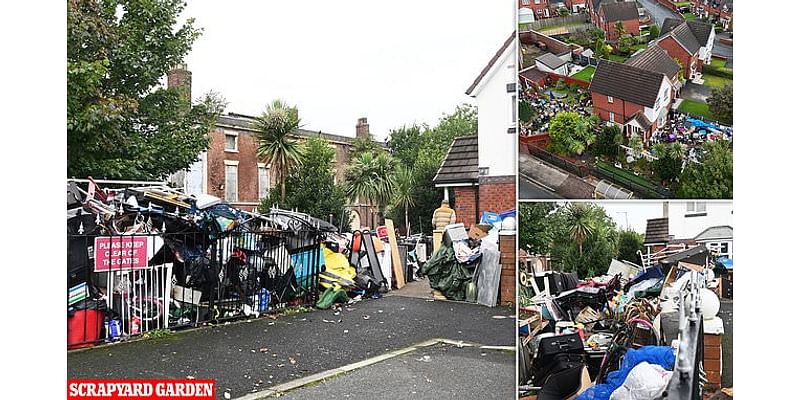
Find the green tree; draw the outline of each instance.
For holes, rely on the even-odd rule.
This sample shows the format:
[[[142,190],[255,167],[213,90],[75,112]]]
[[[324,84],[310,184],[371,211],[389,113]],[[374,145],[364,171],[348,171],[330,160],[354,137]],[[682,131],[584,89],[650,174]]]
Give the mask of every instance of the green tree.
[[[683,149],[679,143],[673,143],[668,145],[663,143],[659,143],[653,146],[653,154],[657,159],[652,162],[652,171],[663,181],[672,181],[678,177],[682,171],[683,157]]]
[[[709,111],[722,123],[728,125],[733,125],[733,89],[731,84],[728,84],[723,87],[712,89],[712,93],[707,102],[709,107]]]
[[[537,254],[544,255],[549,253],[551,242],[553,238],[553,234],[550,222],[547,217],[555,208],[555,203],[549,202],[528,202],[519,204],[519,246],[524,249],[530,254]]]
[[[67,175],[76,177],[87,176],[134,179],[161,179],[172,173],[189,167],[208,146],[210,131],[216,122],[213,100],[208,98],[193,106],[185,91],[161,87],[160,81],[170,69],[181,63],[200,33],[191,18],[179,25],[176,20],[186,5],[181,0],[146,1],[142,0],[113,1],[67,0]]]
[[[678,65],[678,70],[677,75],[680,82],[685,82],[686,78],[685,77],[685,71],[683,65],[678,58],[674,58],[675,63]]]
[[[286,186],[285,195],[278,186],[271,190],[268,197],[262,200],[260,211],[265,212],[275,205],[284,209],[295,209],[321,219],[328,220],[332,215],[334,224],[345,230],[350,222],[349,214],[346,209],[347,203],[344,189],[334,184],[335,170],[335,151],[324,138],[310,138],[300,144],[300,155],[299,162],[291,167],[285,180]]]
[[[585,118],[574,112],[563,112],[557,114],[550,123],[548,132],[550,137],[550,149],[553,151],[563,155],[570,154],[580,155],[594,142],[598,121],[596,116]]]
[[[618,37],[622,37],[625,33],[625,29],[624,25],[622,21],[617,21],[614,26],[614,30],[617,36]]]
[[[593,276],[606,270],[617,253],[618,233],[612,219],[606,213],[602,207],[589,203],[571,203],[560,207],[547,217],[553,237],[550,254],[556,269],[569,272],[575,272],[582,278]]]
[[[453,141],[457,137],[477,135],[477,111],[475,107],[465,104],[458,106],[452,113],[444,114],[433,128],[415,125],[407,126],[392,130],[387,143],[392,156],[398,164],[412,169],[414,177],[413,197],[415,206],[408,209],[408,217],[412,232],[432,232],[431,217],[434,209],[438,208],[443,197],[443,192],[441,188],[436,188],[432,182]],[[392,207],[387,210],[387,214],[393,219],[398,221],[404,219],[404,209],[400,207]]]
[[[571,14],[569,10],[570,9],[568,9],[564,7],[560,7],[558,10],[559,15],[563,17],[569,16]]]
[[[356,155],[345,169],[345,192],[352,201],[358,199],[377,206],[381,214],[391,198],[393,187],[392,175],[394,167],[394,161],[388,153],[384,152],[373,153],[365,152]]]
[[[533,112],[529,103],[525,99],[520,99],[518,103],[518,110],[519,120],[523,122],[529,122],[533,116]]]
[[[291,168],[299,163],[301,155],[300,145],[296,139],[292,137],[301,124],[297,108],[289,105],[281,100],[277,99],[268,105],[265,111],[254,121],[254,127],[257,131],[256,138],[258,144],[257,151],[259,158],[272,165],[277,173],[276,179],[280,184],[281,201],[284,201],[286,191],[285,178]]]
[[[619,126],[615,124],[613,125],[607,125],[603,127],[601,132],[598,136],[597,140],[594,144],[594,152],[598,155],[606,157],[610,159],[615,159],[619,153],[620,149],[619,145],[623,144],[624,137]]]
[[[410,235],[411,229],[408,217],[408,209],[414,207],[415,203],[414,194],[414,189],[416,184],[414,172],[409,168],[400,166],[396,168],[392,176],[393,186],[392,203],[396,206],[402,208],[404,212],[405,222],[405,231],[406,235]]]
[[[619,233],[619,246],[618,244],[619,252],[618,259],[628,261],[640,265],[641,263],[641,259],[637,251],[645,251],[643,235],[633,230],[625,230]]]
[[[598,38],[595,43],[595,47],[594,51],[597,58],[608,59],[609,55],[610,57],[611,50],[610,46],[606,43],[604,39]]]
[[[658,38],[660,31],[658,25],[654,24],[649,27],[649,39],[652,40]]]
[[[371,153],[376,154],[383,151],[378,143],[377,143],[370,137],[356,137],[351,144],[348,150],[348,161],[352,160],[355,157],[360,154],[367,153]]]
[[[628,141],[628,146],[633,150],[634,157],[638,159],[641,155],[643,151],[644,147],[643,142],[640,135],[634,132],[631,135]]]
[[[705,143],[702,148],[702,153],[698,158],[699,163],[689,162],[680,177],[680,183],[678,194],[679,198],[694,199],[731,199],[733,195],[733,153],[726,141],[719,140]]]

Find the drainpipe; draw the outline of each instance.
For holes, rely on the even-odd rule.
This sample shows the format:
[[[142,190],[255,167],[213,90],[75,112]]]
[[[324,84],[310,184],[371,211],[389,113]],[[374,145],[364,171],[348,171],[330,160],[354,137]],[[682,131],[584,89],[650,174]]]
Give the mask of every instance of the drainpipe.
[[[479,216],[479,208],[480,210],[479,203],[479,185],[475,185],[477,186],[474,186],[475,190],[475,223],[477,223],[480,221]]]

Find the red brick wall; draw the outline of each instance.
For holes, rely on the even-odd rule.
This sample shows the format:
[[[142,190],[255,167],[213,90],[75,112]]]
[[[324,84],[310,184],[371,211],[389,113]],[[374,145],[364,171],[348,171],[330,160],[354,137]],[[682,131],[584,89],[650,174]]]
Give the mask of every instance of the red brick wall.
[[[479,201],[480,203],[478,208],[481,213],[485,211],[494,212],[502,212],[516,207],[516,176],[512,175],[510,176],[481,177],[479,184],[480,192]]]
[[[644,110],[644,106],[625,101],[615,97],[613,103],[608,103],[608,96],[596,92],[592,92],[593,113],[597,115],[604,121],[609,121],[609,113],[611,112],[615,113],[614,122],[622,124],[636,112]]]
[[[476,223],[475,218],[477,188],[473,186],[466,186],[464,187],[454,187],[454,202],[451,203],[456,213],[456,223],[463,223],[468,230],[471,225]]]
[[[605,21],[601,14],[600,21],[600,27],[606,34],[606,38],[609,40],[616,40],[619,36],[616,31],[616,21]],[[640,34],[639,23],[638,19],[636,20],[629,20],[623,21],[623,26],[626,34],[630,34],[635,36]]]
[[[238,202],[258,202],[258,183],[256,145],[253,135],[247,133],[243,131],[227,130],[238,133],[238,152],[225,152],[224,147],[225,133],[226,129],[216,128],[212,133],[212,139],[208,151],[208,190],[209,194],[225,199],[225,160],[239,161],[238,168]],[[273,180],[275,175],[274,171],[270,171]]]
[[[691,64],[693,59],[696,60],[696,58],[689,54],[687,52],[675,39],[669,36],[666,36],[657,42],[659,46],[666,50],[670,57],[679,61],[683,68],[684,72],[684,76],[686,79],[690,79],[691,69]],[[702,67],[698,64],[698,68]]]
[[[530,0],[528,5],[523,4],[523,0],[518,0],[518,8],[528,8],[534,10],[534,13],[537,19],[543,16],[545,9],[549,8],[549,0],[541,0],[540,4],[535,4],[537,0]],[[536,10],[541,10],[541,14],[537,13]]]
[[[582,88],[588,89],[590,85],[590,82],[583,81],[566,76],[550,72],[547,72],[549,79],[553,82],[557,82],[558,80],[562,80],[569,85],[573,84],[577,85]]]

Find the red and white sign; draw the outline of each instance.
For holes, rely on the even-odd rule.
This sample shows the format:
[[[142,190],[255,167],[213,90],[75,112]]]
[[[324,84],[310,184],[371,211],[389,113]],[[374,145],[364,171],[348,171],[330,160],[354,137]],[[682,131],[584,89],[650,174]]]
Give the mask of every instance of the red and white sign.
[[[380,226],[376,228],[376,233],[378,237],[382,239],[387,238],[388,238],[388,230],[386,226]]]
[[[67,400],[97,399],[125,399],[132,400],[177,399],[213,400],[215,396],[215,380],[120,380],[70,379],[67,383]]]
[[[94,246],[95,272],[104,272],[121,270],[142,269],[148,268],[148,249],[149,237],[145,236],[115,236],[113,237],[96,237]]]

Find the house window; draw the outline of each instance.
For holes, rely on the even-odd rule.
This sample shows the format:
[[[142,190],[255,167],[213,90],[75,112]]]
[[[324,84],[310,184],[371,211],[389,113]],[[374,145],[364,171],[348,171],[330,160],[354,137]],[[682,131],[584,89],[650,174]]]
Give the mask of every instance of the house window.
[[[479,175],[482,176],[487,176],[489,173],[489,167],[479,167]]]
[[[706,212],[706,202],[686,202],[686,215],[684,215],[688,217],[693,216],[703,216],[707,215]]]
[[[535,0],[535,4],[541,4],[541,0]]]
[[[615,123],[614,119],[615,115],[614,117],[614,112],[609,112],[609,122]]]
[[[516,83],[509,83],[508,85],[507,83],[506,89],[507,93],[511,93],[516,92]]]
[[[234,161],[229,161],[225,160],[225,200],[228,202],[238,202],[238,162]]]
[[[525,6],[530,5],[530,0],[522,0],[522,4]]]
[[[517,98],[516,93],[512,95],[511,100],[511,119],[510,123],[514,125],[518,124],[517,123],[517,107],[518,109]]]
[[[238,134],[234,132],[229,132],[225,131],[225,139],[224,150],[227,152],[238,152]]]
[[[268,197],[269,192],[270,188],[269,173],[269,167],[262,163],[258,163],[258,180],[259,200]]]
[[[608,103],[612,103],[614,102],[614,98],[612,96],[608,96]]]
[[[715,253],[720,257],[731,258],[730,246],[730,242],[710,242],[706,243],[706,247],[711,251]]]

